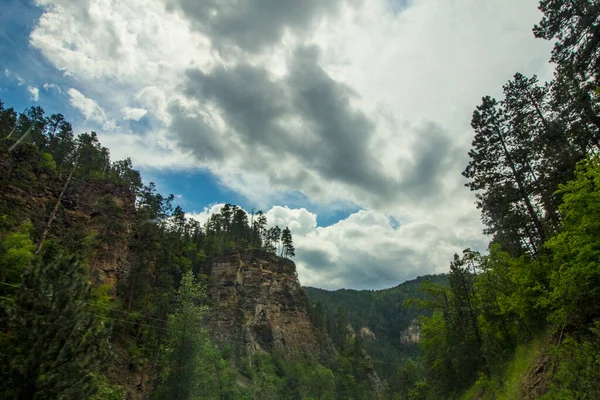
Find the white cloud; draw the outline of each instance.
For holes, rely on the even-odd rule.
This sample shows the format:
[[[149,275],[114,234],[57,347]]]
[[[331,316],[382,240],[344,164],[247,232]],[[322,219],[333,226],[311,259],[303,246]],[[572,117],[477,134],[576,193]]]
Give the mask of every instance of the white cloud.
[[[81,112],[85,119],[95,122],[99,124],[106,129],[110,129],[114,128],[114,121],[108,118],[103,108],[94,100],[87,97],[77,90],[71,87],[67,92],[70,98],[70,104],[75,108]]]
[[[39,100],[39,89],[36,87],[31,86],[27,86],[27,91],[28,91],[30,95],[30,99],[36,102]]]
[[[158,130],[148,133],[143,136],[130,133],[117,132],[107,129],[101,136],[101,141],[103,145],[110,149],[112,159],[120,159],[131,158],[135,168],[154,169],[187,170],[197,168],[195,161],[189,154],[173,146],[172,142],[167,131],[163,130]]]
[[[304,235],[314,230],[317,225],[317,215],[308,211],[304,208],[298,209],[291,209],[286,206],[285,207],[277,206],[273,206],[266,214],[267,219],[270,226],[288,227],[293,234]]]
[[[214,204],[204,208],[202,211],[195,211],[190,213],[186,213],[186,216],[199,222],[202,226],[207,222],[212,214],[215,214],[220,212],[222,208],[225,204]]]
[[[138,121],[146,115],[148,111],[146,109],[142,108],[124,107],[122,110],[123,115],[124,119],[129,120]]]
[[[324,18],[307,16],[307,24],[294,23],[292,29],[265,29],[272,36],[260,38],[268,50],[244,49],[246,42],[235,32],[224,32],[225,46],[213,47],[215,31],[201,30],[209,24],[166,9],[164,0],[79,0],[36,0],[44,10],[29,40],[59,70],[72,77],[89,98],[73,88],[68,91],[72,104],[88,121],[106,130],[100,137],[116,159],[131,156],[136,166],[178,169],[200,168],[211,171],[219,181],[264,209],[289,191],[299,191],[321,207],[345,201],[365,209],[328,228],[316,228],[316,215],[301,209],[271,208],[270,218],[290,226],[298,238],[300,276],[307,284],[337,286],[358,281],[350,276],[360,276],[365,285],[377,286],[420,273],[448,268],[446,260],[455,250],[484,242],[478,212],[461,175],[473,133],[469,129],[470,115],[484,94],[500,95],[502,85],[517,71],[549,78],[553,67],[547,63],[551,44],[534,39],[531,28],[540,18],[536,0],[483,1],[479,0],[419,0],[404,10],[391,10],[387,0],[345,2],[339,13],[328,8]],[[317,97],[354,118],[353,123],[331,119],[332,108],[310,109],[311,102],[303,103],[305,114],[297,107],[288,107],[293,93],[298,104],[309,71],[314,79],[313,91],[324,90]],[[314,132],[334,132],[330,126],[317,125],[316,120],[354,129],[361,120],[365,128],[336,141],[336,147]],[[297,48],[316,45],[321,55],[297,70]],[[143,135],[135,135],[117,124],[146,117],[152,124]],[[224,79],[210,84],[225,82],[213,99],[207,99],[207,77],[214,78],[220,70]],[[265,92],[256,79],[232,79],[246,76],[232,73],[244,65],[273,90]],[[192,68],[201,84],[192,89],[187,72]],[[388,216],[404,222],[395,230],[389,222]],[[264,123],[251,128],[252,114]],[[308,114],[327,113],[326,118],[307,118]],[[278,24],[291,24],[286,16],[278,16]],[[167,128],[177,122],[181,123],[178,133]],[[173,109],[180,111],[181,120],[174,121]],[[207,209],[196,216],[206,218]]]
[[[304,234],[294,236],[300,280],[304,285],[321,287],[331,289],[346,287],[360,289],[389,287],[416,276],[431,273],[440,273],[448,270],[448,263],[453,254],[467,247],[474,247],[481,251],[485,244],[478,230],[461,229],[461,235],[428,222],[414,221],[403,224],[396,228],[390,222],[389,216],[381,212],[362,210],[331,226],[319,227]]]
[[[53,90],[60,94],[62,94],[62,92],[61,88],[57,85],[53,83],[44,83],[43,86],[43,88],[47,91]]]
[[[429,223],[417,222],[407,222],[396,227],[390,221],[389,216],[381,212],[361,210],[330,226],[317,228],[317,215],[303,208],[293,209],[286,207],[274,206],[265,213],[269,226],[289,227],[292,232],[296,253],[296,262],[300,281],[304,285],[333,289],[342,287],[359,289],[388,287],[416,276],[447,271],[452,255],[470,247],[481,251],[486,246],[478,230],[461,228],[454,232]],[[209,220],[211,214],[220,212],[224,204],[216,204],[205,208],[200,212],[186,214],[203,224]]]

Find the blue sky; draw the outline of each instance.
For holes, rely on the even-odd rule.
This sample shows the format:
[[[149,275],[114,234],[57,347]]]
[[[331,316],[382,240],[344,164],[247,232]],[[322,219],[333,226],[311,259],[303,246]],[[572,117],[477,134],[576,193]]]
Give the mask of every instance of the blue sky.
[[[85,128],[86,124],[80,113],[69,104],[68,97],[53,88],[44,89],[44,84],[51,83],[60,87],[71,87],[81,90],[82,86],[78,84],[77,80],[52,66],[38,50],[29,45],[29,36],[42,12],[41,8],[28,1],[9,0],[0,6],[0,38],[0,59],[2,59],[2,74],[0,78],[0,98],[7,107],[12,107],[19,112],[30,106],[41,106],[47,114],[61,113],[77,127]],[[154,181],[161,192],[175,194],[176,198],[175,202],[190,212],[201,211],[214,204],[227,203],[237,204],[248,210],[265,208],[270,209],[275,203],[257,204],[244,196],[226,187],[211,172],[200,170],[182,171],[157,170],[150,168],[141,168],[145,182]],[[294,208],[304,207],[312,212],[320,212],[317,221],[318,226],[328,226],[358,211],[361,207],[349,206],[323,207],[315,204],[299,191],[286,193],[285,205]],[[128,121],[127,128],[134,132],[142,132],[152,124],[148,115],[138,121]],[[33,99],[28,87],[38,88],[39,96],[37,100]]]
[[[266,212],[271,224],[290,225],[296,241],[298,274],[303,284],[331,288],[383,288],[423,274],[446,271],[452,254],[468,247],[485,250],[487,240],[482,234],[479,216],[461,175],[471,138],[469,116],[484,94],[499,95],[503,84],[516,72],[550,78],[553,67],[548,63],[550,44],[534,39],[530,29],[540,18],[535,0],[480,1],[404,0],[338,0],[327,2],[308,0],[299,9],[295,0],[244,1],[142,0],[4,0],[0,5],[0,99],[18,111],[40,104],[48,114],[61,112],[79,132],[95,130],[114,158],[130,157],[147,182],[155,181],[160,192],[176,194],[178,203],[195,218],[205,219],[213,206],[227,202]]]

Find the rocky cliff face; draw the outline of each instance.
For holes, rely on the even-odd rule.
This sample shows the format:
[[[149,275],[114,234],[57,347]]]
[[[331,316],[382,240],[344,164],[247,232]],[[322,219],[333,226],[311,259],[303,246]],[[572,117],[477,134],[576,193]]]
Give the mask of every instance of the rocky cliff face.
[[[421,334],[419,325],[417,320],[415,318],[407,328],[400,333],[400,343],[404,345],[414,344],[418,344],[420,341],[420,336]]]
[[[327,364],[335,358],[337,354],[328,336],[319,331],[310,323],[306,308],[306,295],[298,280],[295,265],[292,261],[259,250],[252,250],[241,252],[229,252],[213,262],[209,295],[213,301],[210,325],[216,341],[221,345],[244,346],[249,354],[278,351],[287,359],[320,361]]]
[[[90,251],[88,258],[95,283],[109,285],[114,288],[119,278],[123,274],[128,254],[128,236],[134,215],[135,194],[123,186],[110,181],[74,175],[61,198],[61,206],[53,219],[51,228],[48,233],[47,240],[56,240],[67,247],[83,237],[102,237]],[[28,220],[33,224],[34,230],[37,234],[33,239],[34,243],[38,243],[54,207],[67,180],[66,174],[59,175],[54,168],[45,167],[41,164],[38,150],[32,146],[21,146],[9,154],[6,143],[0,143],[0,215],[12,215],[14,220],[10,224],[17,226]],[[107,216],[98,210],[97,203],[104,196],[110,196],[121,213],[116,218],[122,227],[118,232],[107,229]]]

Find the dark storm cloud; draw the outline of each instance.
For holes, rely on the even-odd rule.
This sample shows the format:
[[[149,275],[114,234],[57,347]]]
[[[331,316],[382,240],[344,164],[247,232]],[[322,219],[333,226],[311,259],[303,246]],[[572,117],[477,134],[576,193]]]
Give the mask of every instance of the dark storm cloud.
[[[375,190],[383,194],[387,191],[390,184],[381,173],[381,166],[375,154],[370,153],[369,140],[375,128],[374,123],[364,114],[353,109],[350,103],[352,96],[357,96],[348,87],[333,80],[318,64],[319,53],[317,47],[304,47],[297,50],[292,64],[287,82],[291,95],[293,107],[303,120],[308,121],[312,131],[318,138],[317,146],[303,147],[304,153],[299,155],[306,161],[310,163],[323,177],[336,180],[371,191]]]
[[[307,252],[304,250],[298,254],[298,260],[304,263],[305,267],[320,276],[323,282],[320,286],[324,288],[337,288],[342,287],[356,289],[381,289],[394,286],[408,279],[413,278],[421,271],[431,271],[431,266],[426,264],[415,252],[409,249],[400,249],[389,254],[374,256],[364,252],[352,252],[351,257],[344,257],[342,262],[331,262],[326,254],[315,254],[311,251]]]
[[[375,127],[373,122],[361,112],[354,109],[351,104],[352,97],[357,95],[346,86],[332,79],[319,64],[319,51],[314,47],[302,47],[296,51],[290,62],[288,75],[284,79],[275,80],[263,69],[246,64],[240,64],[232,68],[217,67],[207,74],[199,70],[188,70],[185,93],[189,98],[199,101],[204,107],[216,106],[235,136],[235,141],[242,143],[244,149],[255,157],[260,154],[274,156],[283,159],[291,157],[320,178],[343,183],[386,198],[393,194],[394,183],[387,180],[381,172],[382,166],[369,147],[369,141]],[[198,139],[192,137],[193,121],[182,108],[171,107],[170,111],[173,118],[172,130],[178,134],[182,147],[195,149],[198,145],[200,157],[207,157],[207,151],[215,149],[215,157],[223,156],[224,148],[216,142],[220,132],[206,132],[210,127],[199,118]],[[303,171],[297,171],[294,177],[288,177],[288,184],[300,188],[310,177]]]
[[[398,168],[405,172],[402,178],[402,188],[405,194],[412,198],[418,198],[426,201],[439,200],[434,197],[442,193],[439,189],[443,178],[448,171],[456,172],[452,165],[455,158],[457,150],[449,135],[437,125],[432,123],[428,123],[420,128],[417,137],[417,141],[410,150],[413,156],[413,162],[408,165],[402,165]]]
[[[311,269],[313,268],[319,270],[327,269],[332,267],[333,263],[330,257],[330,254],[325,251],[317,249],[304,249],[300,252],[302,253],[301,260],[305,262],[307,266]]]
[[[172,131],[176,132],[181,143],[184,144],[183,148],[192,152],[194,157],[201,161],[214,160],[222,160],[225,156],[225,140],[219,137],[217,132],[210,125],[206,120],[206,116],[183,108],[177,101],[169,105],[169,111],[172,117],[170,127]],[[232,147],[227,150],[231,151]]]
[[[310,28],[315,21],[338,10],[343,0],[211,0],[170,0],[169,7],[180,11],[192,22],[192,26],[210,37],[214,46],[220,48],[233,45],[250,52],[257,52],[280,41],[286,29],[297,31],[304,31]]]
[[[293,137],[278,126],[278,120],[291,112],[286,88],[282,84],[272,81],[266,71],[246,64],[241,64],[229,70],[218,66],[209,75],[197,70],[188,70],[187,75],[187,87],[185,94],[193,98],[217,105],[224,113],[227,121],[245,143],[255,146],[263,144],[278,150],[300,145],[293,142]]]

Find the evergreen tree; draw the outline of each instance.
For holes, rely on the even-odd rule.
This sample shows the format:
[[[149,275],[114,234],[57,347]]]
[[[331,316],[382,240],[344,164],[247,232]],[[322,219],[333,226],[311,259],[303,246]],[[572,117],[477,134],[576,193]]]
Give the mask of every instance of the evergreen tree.
[[[15,130],[17,125],[17,114],[13,108],[5,108],[3,103],[0,99],[0,138],[3,139],[11,137]]]
[[[495,100],[488,96],[483,98],[482,103],[474,112],[471,124],[476,133],[469,155],[471,159],[463,174],[470,180],[467,185],[473,191],[477,191],[477,205],[482,211],[482,218],[487,227],[486,232],[493,235],[496,240],[514,254],[519,254],[528,246],[531,253],[537,253],[540,245],[546,238],[546,231],[542,223],[533,192],[532,180],[527,174],[529,167],[526,159],[518,156],[524,154],[519,138],[510,124],[510,115]]]
[[[596,83],[600,82],[600,26],[600,2],[587,0],[541,0],[539,8],[544,15],[539,24],[534,27],[533,31],[536,37],[555,41],[551,61],[560,65],[571,64],[582,77],[593,78]]]
[[[265,234],[265,239],[263,242],[263,247],[266,251],[277,254],[277,251],[279,247],[279,243],[281,238],[281,228],[277,226],[268,229]]]
[[[162,380],[156,392],[156,399],[186,400],[191,399],[233,399],[235,392],[235,376],[214,346],[210,343],[207,330],[203,328],[203,320],[208,308],[199,304],[205,300],[206,295],[202,287],[196,283],[191,271],[183,275],[180,287],[177,293],[177,311],[169,316],[168,332],[162,359]]]
[[[261,248],[266,244],[267,239],[266,235],[267,227],[267,219],[263,212],[259,210],[254,221],[253,231],[257,238],[257,242],[259,243]]]
[[[292,235],[290,230],[287,226],[282,232],[281,238],[282,246],[281,255],[284,257],[290,258],[295,256],[295,249],[293,245]]]
[[[75,399],[87,398],[95,391],[91,374],[102,364],[104,347],[107,334],[106,322],[100,321],[96,315],[89,310],[90,286],[87,281],[87,269],[82,262],[73,257],[59,255],[55,260],[38,261],[25,273],[22,285],[14,304],[6,306],[7,324],[3,340],[0,364],[0,397],[10,399],[50,399],[54,398]]]

